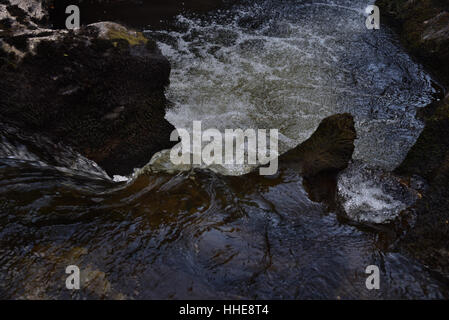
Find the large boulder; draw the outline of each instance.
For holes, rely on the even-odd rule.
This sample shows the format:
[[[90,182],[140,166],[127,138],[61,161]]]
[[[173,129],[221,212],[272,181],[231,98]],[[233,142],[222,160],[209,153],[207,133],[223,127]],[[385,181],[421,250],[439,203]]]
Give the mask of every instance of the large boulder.
[[[2,0],[0,4],[0,105],[0,123],[18,128],[24,131],[46,136],[56,143],[64,143],[96,162],[110,174],[130,174],[134,168],[144,166],[155,152],[173,146],[169,136],[175,128],[165,120],[165,109],[168,104],[163,91],[169,82],[170,66],[168,60],[162,55],[155,42],[144,37],[142,33],[131,30],[115,23],[105,22],[87,26],[75,31],[48,29],[45,25],[45,16],[37,15],[42,9],[39,1]]]

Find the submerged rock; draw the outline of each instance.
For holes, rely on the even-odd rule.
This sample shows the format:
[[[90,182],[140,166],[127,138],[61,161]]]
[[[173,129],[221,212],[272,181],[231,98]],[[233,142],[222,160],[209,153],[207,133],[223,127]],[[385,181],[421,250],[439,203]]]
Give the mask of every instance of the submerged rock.
[[[404,210],[415,202],[418,196],[417,192],[408,187],[395,176],[379,168],[370,168],[365,164],[358,162],[353,162],[347,169],[340,173],[338,178],[337,197],[344,216],[350,220],[361,223],[383,224],[393,222],[400,214]]]
[[[164,91],[169,82],[170,66],[168,60],[162,55],[155,42],[144,37],[142,33],[128,29],[116,23],[104,22],[95,24],[73,31],[48,29],[37,19],[40,15],[32,16],[30,12],[22,9],[24,2],[37,4],[32,8],[39,8],[39,1],[5,1],[9,4],[0,3],[0,15],[11,22],[8,28],[2,27],[0,45],[0,122],[27,132],[46,136],[56,143],[64,143],[88,158],[96,162],[111,175],[116,174],[125,175],[146,164],[154,153],[172,146],[170,135],[174,128],[165,118],[165,108],[167,104]]]

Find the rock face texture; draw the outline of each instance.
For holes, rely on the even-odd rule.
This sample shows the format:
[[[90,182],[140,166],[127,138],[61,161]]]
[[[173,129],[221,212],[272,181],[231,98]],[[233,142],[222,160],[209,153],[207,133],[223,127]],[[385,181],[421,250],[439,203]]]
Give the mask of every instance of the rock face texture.
[[[449,83],[449,2],[445,0],[379,0],[375,2],[380,8],[382,16],[390,17],[397,27],[403,43],[407,48],[425,64],[432,69],[439,78],[447,84]]]
[[[317,129],[311,136],[311,137],[293,149],[283,154],[279,158],[279,168],[281,171],[285,169],[292,169],[301,173],[303,177],[303,184],[309,196],[313,201],[326,203],[330,210],[335,209],[335,200],[337,185],[337,176],[339,172],[347,167],[352,157],[354,149],[354,142],[356,138],[356,132],[354,126],[354,121],[352,115],[348,113],[343,113],[330,116],[322,120]]]
[[[402,247],[434,269],[449,275],[449,96],[444,100],[427,107],[424,117],[426,125],[422,133],[402,164],[397,168],[396,173],[406,177],[412,181],[415,175],[425,178],[428,184],[427,188],[423,188],[423,198],[417,201],[416,205],[410,209],[416,214],[417,218],[414,226],[401,242]]]
[[[399,246],[430,267],[449,276],[449,94],[446,97],[424,108],[420,115],[425,120],[425,128],[401,165],[396,169],[396,173],[402,176],[412,184],[416,177],[423,177],[428,183],[417,187],[419,191],[423,193],[423,197],[409,210],[416,215],[416,221],[414,225],[404,238],[399,242]],[[449,86],[449,2],[445,0],[379,0],[375,3],[380,7],[381,13],[386,14],[397,28],[401,39],[406,48],[428,67],[447,90]]]
[[[337,173],[347,167],[350,160],[351,160],[354,149],[354,142],[356,135],[353,118],[351,114],[345,113],[343,114],[337,114],[323,119],[316,130],[311,137],[297,147],[287,152],[281,156],[279,160],[281,165],[293,167],[297,167],[305,178],[311,178],[323,172],[332,173]]]
[[[130,30],[118,24],[105,22],[87,26],[75,31],[48,29],[46,22],[48,17],[44,2],[37,1],[1,0],[0,5],[0,122],[24,131],[44,135],[56,143],[64,143],[97,163],[110,174],[130,174],[134,168],[144,166],[157,151],[171,147],[170,134],[175,128],[165,120],[166,99],[163,91],[169,82],[170,66],[168,61],[160,52],[155,42],[144,37],[142,33]]]

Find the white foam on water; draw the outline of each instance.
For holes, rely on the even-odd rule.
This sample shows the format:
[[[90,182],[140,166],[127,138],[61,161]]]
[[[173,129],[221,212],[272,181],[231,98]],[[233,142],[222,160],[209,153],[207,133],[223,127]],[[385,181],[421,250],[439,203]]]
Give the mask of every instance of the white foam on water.
[[[347,217],[354,221],[363,223],[365,222],[379,224],[387,223],[396,219],[400,214],[404,210],[412,204],[417,199],[414,191],[401,184],[397,178],[379,168],[369,168],[367,165],[360,162],[353,163],[339,175],[337,191],[339,200]]]
[[[394,220],[398,216],[400,212],[406,208],[405,204],[400,201],[396,201],[389,195],[384,193],[382,189],[375,185],[373,182],[366,181],[364,182],[360,182],[347,189],[343,189],[345,185],[342,185],[340,190],[344,196],[348,199],[344,204],[344,209],[348,216],[352,219],[359,222],[365,222],[382,223]]]
[[[168,57],[172,65],[171,84],[167,93],[174,106],[168,110],[166,117],[175,127],[191,130],[193,121],[202,121],[203,129],[216,128],[222,132],[226,129],[278,129],[280,133],[279,149],[280,154],[294,147],[312,134],[322,119],[334,113],[349,112],[355,116],[358,135],[354,157],[390,170],[399,164],[422,130],[422,123],[414,119],[416,109],[430,102],[433,91],[429,77],[408,56],[394,40],[387,30],[366,30],[365,15],[366,2],[358,0],[312,2],[308,1],[266,1],[218,13],[212,18],[177,17],[182,31],[175,31],[154,33],[148,30],[148,34],[156,37],[164,55]],[[239,174],[247,172],[243,166],[223,168],[224,173]]]

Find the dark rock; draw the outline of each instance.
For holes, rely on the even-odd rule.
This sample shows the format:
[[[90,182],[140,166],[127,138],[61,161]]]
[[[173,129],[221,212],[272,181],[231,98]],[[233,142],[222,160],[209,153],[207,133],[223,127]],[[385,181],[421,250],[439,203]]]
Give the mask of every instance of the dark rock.
[[[293,149],[280,156],[279,161],[280,170],[291,168],[298,171],[302,174],[304,187],[312,201],[325,203],[329,210],[334,210],[336,206],[337,176],[339,172],[347,167],[352,157],[354,149],[354,142],[356,138],[356,132],[354,126],[354,121],[352,115],[348,113],[333,115],[322,120],[317,129],[310,138]]]
[[[396,169],[396,173],[410,179],[410,184],[415,184],[416,175],[424,178],[428,184],[425,188],[423,196],[411,210],[417,215],[416,223],[399,245],[417,258],[433,268],[449,275],[449,145],[449,96],[446,99],[426,108],[434,108],[433,114],[427,117],[425,128],[401,165]]]
[[[434,109],[431,113],[424,118],[426,125],[423,131],[403,162],[396,170],[397,173],[404,175],[411,175],[416,174],[425,178],[431,182],[436,177],[446,158],[449,151],[449,98],[443,100],[426,107],[426,109]]]
[[[398,248],[403,249],[429,267],[449,275],[449,95],[441,101],[435,102],[423,109],[419,114],[425,122],[425,128],[401,165],[394,172],[401,176],[413,187],[424,194],[408,211],[416,217],[416,221],[406,235],[398,244]],[[375,3],[380,7],[382,13],[397,28],[401,39],[406,48],[422,62],[435,74],[440,82],[447,87],[449,83],[449,2],[445,0],[422,0],[418,1],[396,0],[379,0]]]
[[[169,82],[170,66],[168,61],[160,52],[155,42],[144,37],[142,33],[136,32],[114,23],[101,23],[85,27],[75,32],[46,29],[25,17],[24,22],[34,24],[37,28],[31,31],[25,24],[15,24],[14,32],[0,43],[0,123],[29,132],[46,136],[56,143],[66,144],[90,159],[95,161],[110,174],[130,174],[134,168],[144,166],[158,150],[172,147],[169,136],[175,128],[165,120],[165,108],[167,104],[164,91]]]
[[[337,114],[323,119],[317,129],[310,138],[295,148],[282,155],[279,160],[281,166],[297,167],[305,178],[310,178],[322,172],[337,173],[347,167],[354,150],[354,141],[356,137],[356,132],[354,126],[354,121],[352,115],[346,113],[342,114]]]
[[[449,2],[445,0],[422,0],[418,1],[400,0],[379,0],[375,2],[380,8],[381,14],[393,20],[400,34],[401,39],[405,46],[426,65],[447,85],[449,84]]]

